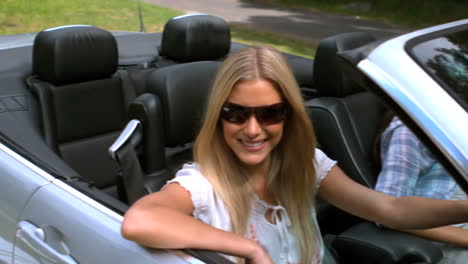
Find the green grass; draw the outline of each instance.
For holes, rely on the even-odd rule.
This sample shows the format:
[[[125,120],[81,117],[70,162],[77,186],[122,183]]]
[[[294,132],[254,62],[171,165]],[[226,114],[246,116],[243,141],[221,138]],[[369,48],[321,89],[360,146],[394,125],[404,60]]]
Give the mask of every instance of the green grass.
[[[0,9],[0,35],[32,32],[36,32],[44,29],[63,25],[76,24],[87,24],[92,25],[110,30],[131,31],[139,31],[138,12],[138,8],[137,1],[133,0],[24,0],[1,0]],[[172,17],[182,14],[181,12],[176,11],[166,8],[158,7],[148,4],[142,2],[143,11],[146,30],[149,32],[157,32],[161,31],[165,22]]]
[[[122,31],[139,31],[140,27],[138,19],[138,0],[0,0],[0,35],[36,32],[58,26],[74,24],[83,24],[92,25],[109,30]],[[241,26],[232,25],[232,39],[237,42],[248,44],[269,44],[284,52],[306,57],[312,57],[315,52],[315,48],[309,44],[300,40],[264,32],[260,32]],[[141,2],[146,32],[161,32],[167,20],[184,13],[177,11]]]
[[[313,58],[317,47],[314,45],[309,43],[292,37],[286,36],[280,36],[268,32],[256,31],[252,30],[245,26],[239,25],[231,24],[231,34],[233,41],[234,41],[250,45],[258,44],[264,44],[272,46],[279,50],[287,53],[309,58]]]
[[[420,28],[467,18],[468,1],[464,0],[243,0],[247,2],[261,2],[279,5],[289,7],[300,7],[345,14],[354,15],[375,20],[396,24],[412,28]],[[366,11],[351,9],[345,6],[351,3],[365,3],[370,4],[370,10]]]

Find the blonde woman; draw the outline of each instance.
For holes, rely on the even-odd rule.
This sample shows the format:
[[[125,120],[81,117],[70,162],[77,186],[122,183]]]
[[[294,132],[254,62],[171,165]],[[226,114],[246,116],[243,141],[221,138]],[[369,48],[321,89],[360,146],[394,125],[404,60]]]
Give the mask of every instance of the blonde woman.
[[[136,202],[126,213],[122,227],[123,236],[148,247],[161,248],[191,248],[211,250],[238,257],[238,264],[246,259],[253,263],[323,263],[324,248],[315,217],[314,199],[317,194],[332,204],[350,213],[394,228],[403,229],[425,228],[468,221],[468,201],[444,201],[415,197],[395,197],[383,194],[364,187],[349,179],[338,167],[335,162],[317,149],[312,125],[305,110],[299,88],[287,63],[279,52],[266,46],[253,46],[242,49],[228,57],[219,70],[214,83],[204,122],[194,147],[194,163],[185,165],[161,191],[149,195]]]

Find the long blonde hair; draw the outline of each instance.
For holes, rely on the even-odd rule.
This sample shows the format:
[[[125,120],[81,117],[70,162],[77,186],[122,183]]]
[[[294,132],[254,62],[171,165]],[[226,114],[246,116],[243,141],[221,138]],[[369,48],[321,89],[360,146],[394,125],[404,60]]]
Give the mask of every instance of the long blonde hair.
[[[231,55],[226,59],[219,69],[213,85],[207,108],[205,119],[194,146],[194,157],[205,177],[209,180],[217,194],[221,197],[230,215],[232,231],[243,236],[245,232],[250,210],[252,194],[247,185],[248,178],[242,170],[242,165],[225,141],[219,119],[220,109],[229,96],[233,88],[238,82],[246,80],[264,79],[271,82],[289,105],[289,115],[284,124],[283,137],[271,154],[271,162],[266,189],[272,193],[277,202],[285,208],[291,220],[293,230],[302,258],[301,263],[310,263],[316,244],[316,231],[312,219],[314,205],[316,173],[314,159],[316,143],[315,136],[311,122],[306,112],[301,94],[293,74],[288,64],[280,52],[270,47],[264,46],[251,46],[242,49]]]

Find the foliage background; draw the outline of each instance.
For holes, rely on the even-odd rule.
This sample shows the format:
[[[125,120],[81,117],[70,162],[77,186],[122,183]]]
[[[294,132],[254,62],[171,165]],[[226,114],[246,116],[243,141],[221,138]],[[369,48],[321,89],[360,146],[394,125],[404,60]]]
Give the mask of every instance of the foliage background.
[[[253,2],[264,2],[293,7],[303,7],[361,16],[415,28],[424,27],[453,21],[461,19],[468,18],[468,0],[243,0]]]

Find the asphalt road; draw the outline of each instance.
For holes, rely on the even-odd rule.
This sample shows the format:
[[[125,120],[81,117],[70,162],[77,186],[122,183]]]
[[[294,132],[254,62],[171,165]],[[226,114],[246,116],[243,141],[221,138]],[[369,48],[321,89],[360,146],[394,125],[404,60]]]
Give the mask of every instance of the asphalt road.
[[[229,22],[243,24],[258,29],[275,33],[293,36],[315,44],[322,38],[344,32],[362,31],[369,32],[378,38],[404,33],[410,30],[399,26],[366,20],[351,16],[347,16],[301,9],[283,8],[271,5],[261,4],[238,0],[144,0],[143,1],[157,5],[167,7],[187,13],[204,13],[217,16],[223,18]]]

